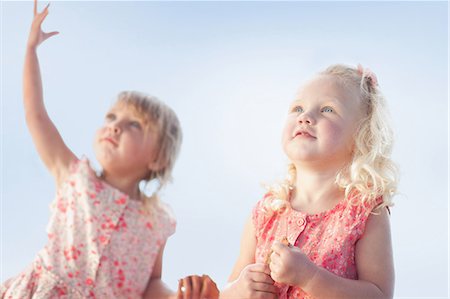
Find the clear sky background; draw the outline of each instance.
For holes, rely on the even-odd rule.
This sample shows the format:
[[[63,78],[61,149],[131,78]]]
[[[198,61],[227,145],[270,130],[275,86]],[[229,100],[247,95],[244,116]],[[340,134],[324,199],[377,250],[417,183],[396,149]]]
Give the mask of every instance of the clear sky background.
[[[285,177],[287,161],[280,147],[281,130],[289,103],[302,82],[332,63],[361,64],[375,71],[390,108],[396,139],[393,157],[401,169],[401,180],[391,219],[396,272],[396,298],[446,298],[448,294],[448,215],[448,2],[67,2],[53,1],[44,31],[60,30],[60,35],[51,38],[39,50],[47,109],[69,147],[77,154],[94,159],[92,147],[94,132],[102,122],[104,114],[119,91],[128,89],[144,91],[157,96],[174,108],[180,118],[184,133],[182,150],[174,172],[175,182],[166,189],[162,198],[172,206],[178,220],[177,233],[168,240],[164,258],[163,279],[174,288],[179,278],[192,273],[211,275],[223,288],[237,257],[243,225],[254,205],[264,192],[261,183],[269,183]],[[1,2],[1,76],[1,142],[1,281],[17,274],[29,264],[46,240],[45,230],[54,193],[53,180],[36,153],[24,121],[21,92],[21,80],[25,45],[32,18],[33,4],[28,2]]]

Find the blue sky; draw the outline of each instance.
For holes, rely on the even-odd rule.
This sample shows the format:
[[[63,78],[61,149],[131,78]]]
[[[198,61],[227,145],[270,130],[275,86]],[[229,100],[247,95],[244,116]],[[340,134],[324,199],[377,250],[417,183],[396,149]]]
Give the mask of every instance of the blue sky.
[[[447,297],[448,290],[448,2],[74,2],[54,1],[43,30],[61,32],[39,48],[47,109],[67,144],[80,156],[84,154],[93,159],[92,143],[95,130],[101,124],[104,114],[118,92],[127,89],[140,90],[157,96],[172,106],[179,116],[183,127],[184,141],[174,174],[175,180],[164,192],[164,199],[172,206],[178,219],[177,233],[167,242],[163,269],[165,282],[175,288],[177,279],[191,273],[208,273],[223,287],[237,257],[242,227],[252,208],[264,191],[260,184],[283,178],[287,161],[280,147],[281,130],[288,105],[301,83],[332,63],[362,64],[376,73],[390,109],[396,140],[393,156],[401,169],[400,194],[396,197],[391,219],[396,269],[396,298]],[[54,183],[36,153],[25,125],[21,97],[21,77],[25,45],[33,9],[32,2],[2,2],[1,89],[2,108],[1,197],[1,280],[20,273],[45,243],[48,207],[54,196]]]

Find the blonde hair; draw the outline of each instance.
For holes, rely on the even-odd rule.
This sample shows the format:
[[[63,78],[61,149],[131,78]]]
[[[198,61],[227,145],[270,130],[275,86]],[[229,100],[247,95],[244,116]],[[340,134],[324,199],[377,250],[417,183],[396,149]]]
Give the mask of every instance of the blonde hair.
[[[156,189],[150,197],[146,198],[146,203],[148,206],[153,202],[158,201],[158,193],[166,184],[172,180],[172,171],[180,150],[182,141],[182,130],[177,116],[171,108],[155,97],[136,91],[124,91],[119,93],[116,103],[125,105],[134,109],[137,114],[141,117],[147,127],[155,126],[158,133],[158,144],[156,158],[162,167],[155,171],[150,171],[143,179],[147,184],[151,182],[156,181],[158,185]]]
[[[324,76],[330,76],[336,79],[338,83],[345,88],[359,89],[360,99],[366,110],[366,116],[361,120],[354,138],[354,147],[352,159],[349,164],[338,172],[335,182],[339,187],[345,190],[345,198],[353,204],[368,202],[372,203],[381,198],[382,202],[379,206],[393,206],[392,198],[397,188],[397,167],[390,158],[393,144],[393,133],[388,121],[388,114],[385,100],[378,87],[374,75],[346,65],[337,64],[330,66],[318,74]],[[288,167],[288,175],[286,180],[268,187],[268,194],[264,203],[266,210],[273,211],[279,211],[285,208],[296,180],[296,170],[295,165],[291,163]]]

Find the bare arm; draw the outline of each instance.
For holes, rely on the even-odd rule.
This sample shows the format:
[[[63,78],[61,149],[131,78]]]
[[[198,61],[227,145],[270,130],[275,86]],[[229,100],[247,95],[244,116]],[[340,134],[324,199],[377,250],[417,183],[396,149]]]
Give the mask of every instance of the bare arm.
[[[239,276],[241,272],[247,265],[255,263],[256,239],[254,226],[252,222],[252,218],[249,217],[246,222],[242,236],[241,235],[240,253],[229,278],[227,282],[232,282],[236,280]]]
[[[270,270],[268,266],[264,264],[255,264],[256,239],[255,230],[251,217],[250,216],[245,225],[243,233],[241,238],[240,253],[237,261],[228,280],[229,284],[220,292],[220,299],[243,298],[250,298],[254,299],[265,298],[269,299],[276,298],[277,288],[273,285],[274,281],[270,277]]]
[[[161,248],[156,259],[156,261],[150,278],[143,298],[146,299],[160,298],[161,299],[172,299],[176,298],[176,294],[161,280],[162,268],[162,262],[164,249],[165,247],[165,242]]]
[[[318,298],[392,298],[394,290],[394,270],[389,219],[386,209],[382,209],[378,215],[370,215],[367,221],[364,236],[357,242],[355,256],[358,275],[358,280],[345,279],[334,274],[320,267],[316,267],[315,273],[309,281],[303,288],[308,294]]]
[[[41,13],[37,13],[37,1],[35,0],[34,13],[34,17],[27,45],[24,68],[23,79],[23,99],[25,112],[26,122],[37,150],[41,158],[54,177],[58,184],[61,182],[70,164],[76,157],[65,144],[55,126],[49,117],[45,108],[43,97],[43,90],[39,63],[37,55],[37,47],[43,42],[50,37],[57,34],[59,32],[44,33],[41,29],[41,25],[48,14],[48,5]]]

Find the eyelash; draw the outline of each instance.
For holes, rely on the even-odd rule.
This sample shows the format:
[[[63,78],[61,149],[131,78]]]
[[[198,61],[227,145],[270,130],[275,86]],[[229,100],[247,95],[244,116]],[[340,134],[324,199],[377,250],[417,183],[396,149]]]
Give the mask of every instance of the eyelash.
[[[142,127],[142,125],[137,121],[130,121],[129,124],[130,127],[134,127],[138,129],[141,129]],[[114,121],[116,118],[117,117],[113,114],[107,114],[105,117],[105,121],[108,122]]]
[[[333,108],[329,106],[326,106],[324,107],[319,111],[324,112],[334,112],[334,109]],[[295,106],[294,108],[293,106],[292,112],[299,113],[303,112],[303,108],[300,106]],[[330,111],[325,111],[328,110]],[[302,111],[299,111],[300,110]]]
[[[295,106],[294,108],[293,106],[292,112],[298,113],[303,112],[303,109],[301,106]],[[302,111],[298,111],[298,109],[301,109]]]
[[[141,125],[140,123],[135,121],[131,121],[130,124],[130,126],[140,129],[141,129]]]

